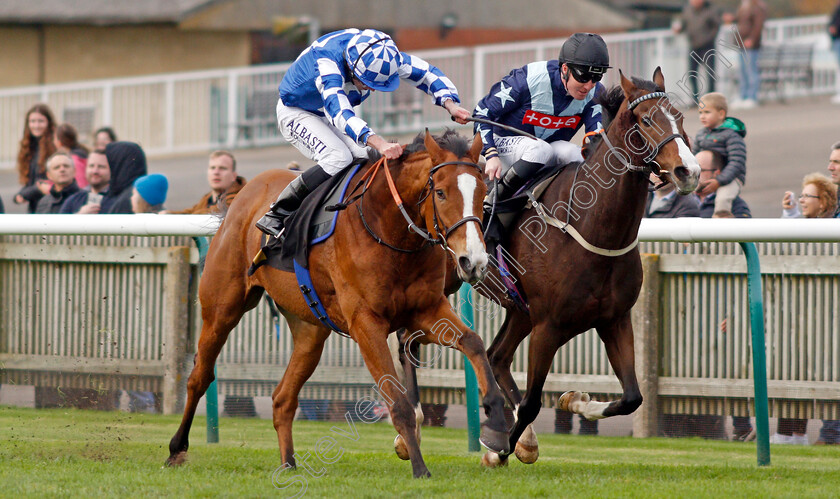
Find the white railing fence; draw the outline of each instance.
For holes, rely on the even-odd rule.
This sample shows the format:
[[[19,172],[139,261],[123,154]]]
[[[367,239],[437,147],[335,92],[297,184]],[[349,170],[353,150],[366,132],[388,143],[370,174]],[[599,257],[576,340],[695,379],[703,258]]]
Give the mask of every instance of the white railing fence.
[[[74,124],[85,140],[97,126],[112,125],[122,139],[139,142],[149,155],[205,151],[219,147],[265,146],[284,143],[275,126],[274,108],[277,87],[289,64],[274,65],[59,84],[0,90],[0,169],[13,166],[23,128],[23,115],[36,102],[48,102],[59,121]],[[494,82],[514,68],[532,61],[556,57],[564,39],[555,39],[420,52],[416,53],[443,69],[458,86],[465,106],[472,107]],[[605,35],[610,48],[612,65],[628,74],[649,78],[656,66],[662,66],[667,82],[676,82],[686,75],[688,47],[683,36],[675,36],[669,29]],[[377,93],[359,112],[382,134],[418,133],[425,126],[438,129],[451,124],[446,113],[432,105],[431,100],[408,88],[402,88],[393,94]],[[796,43],[814,44],[814,82],[811,94],[825,94],[835,92],[836,65],[825,29],[826,16],[769,20],[765,29],[765,44]],[[728,70],[718,62],[721,90],[733,96],[736,90],[732,84],[740,59],[734,50],[720,46],[718,51],[734,64]],[[617,84],[617,71],[611,71],[604,84]],[[731,35],[729,26],[721,30],[721,40]],[[798,89],[800,96],[808,92]]]
[[[196,294],[198,253],[187,236],[213,235],[219,220],[211,216],[0,215],[0,234],[18,234],[0,238],[0,379],[20,384],[138,389],[164,392],[164,409],[176,412],[183,381],[190,368],[192,349],[201,324]],[[644,258],[654,266],[659,284],[651,292],[659,306],[647,308],[656,327],[636,326],[637,340],[660,345],[650,362],[657,366],[660,406],[665,413],[748,415],[752,393],[749,316],[745,261],[736,244],[722,241],[794,241],[760,243],[765,304],[766,349],[772,415],[840,419],[840,319],[835,312],[840,298],[840,223],[836,220],[721,220],[677,219],[643,221],[639,236],[644,242],[641,251],[662,256]],[[291,351],[291,338],[282,320],[277,331],[263,302],[240,322],[223,350],[217,367],[221,391],[227,395],[268,396],[282,375]],[[590,331],[571,340],[556,356],[546,386],[546,405],[559,393],[572,388],[601,394],[621,392],[596,332]],[[369,392],[371,380],[353,341],[334,335],[328,341],[318,370],[304,391],[304,398],[353,400]],[[426,403],[463,403],[463,356],[448,349],[418,374]],[[501,324],[502,316],[485,300],[477,298],[474,328],[488,345]],[[524,383],[527,361],[527,339],[513,360],[514,377]]]

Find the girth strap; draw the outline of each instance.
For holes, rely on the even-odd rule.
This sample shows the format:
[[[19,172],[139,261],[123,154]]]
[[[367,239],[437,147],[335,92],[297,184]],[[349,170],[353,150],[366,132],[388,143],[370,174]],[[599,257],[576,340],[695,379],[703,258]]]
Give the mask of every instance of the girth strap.
[[[639,244],[638,234],[634,241],[629,245],[621,249],[613,250],[600,248],[589,243],[585,239],[570,223],[565,223],[560,221],[546,212],[541,204],[533,195],[532,191],[527,191],[530,202],[540,217],[545,223],[554,227],[569,235],[583,247],[591,252],[602,256],[611,257],[615,257],[623,255],[635,248]]]

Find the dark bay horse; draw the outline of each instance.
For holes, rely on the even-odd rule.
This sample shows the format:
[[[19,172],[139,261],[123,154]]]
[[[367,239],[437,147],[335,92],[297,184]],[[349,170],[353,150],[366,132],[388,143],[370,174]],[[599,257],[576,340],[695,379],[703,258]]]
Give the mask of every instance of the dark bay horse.
[[[605,346],[608,359],[624,391],[621,399],[610,402],[591,401],[588,394],[575,391],[565,392],[558,400],[558,407],[581,415],[591,420],[632,413],[642,402],[635,372],[634,343],[630,312],[640,292],[643,274],[636,242],[647,199],[650,173],[656,174],[664,181],[673,182],[680,194],[688,194],[697,187],[700,167],[690,151],[680,115],[669,103],[661,70],[656,68],[652,82],[621,76],[621,83],[602,98],[605,132],[587,146],[586,161],[578,168],[565,170],[549,185],[539,203],[557,219],[568,221],[594,250],[565,233],[545,224],[538,240],[533,224],[536,213],[533,207],[522,214],[511,234],[508,250],[524,272],[511,268],[530,307],[526,313],[497,290],[481,285],[477,289],[499,301],[508,313],[488,352],[495,376],[514,409],[515,424],[510,432],[510,444],[522,462],[534,462],[538,455],[537,437],[530,426],[540,410],[543,387],[556,351],[572,338],[594,327]],[[523,398],[509,370],[516,348],[530,334],[527,387]],[[481,462],[490,466],[504,464],[507,454],[489,451]],[[600,255],[597,249],[612,250]]]
[[[496,378],[514,410],[515,423],[509,434],[510,445],[520,460],[530,464],[538,458],[537,438],[530,425],[540,411],[543,386],[557,350],[572,338],[594,327],[604,344],[611,365],[623,388],[622,399],[607,403],[589,400],[589,394],[573,391],[564,393],[557,402],[559,408],[580,414],[591,420],[632,413],[643,402],[635,374],[633,333],[630,314],[642,284],[642,266],[636,242],[645,207],[651,173],[658,174],[661,180],[673,182],[682,195],[692,192],[697,184],[700,169],[688,146],[681,115],[669,104],[661,71],[657,67],[652,82],[621,76],[621,83],[601,97],[605,132],[584,147],[586,161],[576,168],[567,166],[548,186],[539,200],[539,207],[562,226],[567,220],[584,241],[580,242],[546,221],[532,205],[519,215],[510,231],[508,251],[517,264],[508,266],[529,306],[526,311],[508,298],[502,286],[497,268],[475,289],[504,307],[508,315],[487,353]],[[509,370],[517,347],[530,334],[526,393],[523,398]],[[490,467],[507,464],[508,454],[489,451],[481,461]],[[446,287],[456,289],[455,275],[451,273]]]
[[[389,333],[403,327],[423,332],[421,342],[451,345],[465,354],[476,370],[488,420],[482,431],[482,443],[496,451],[509,452],[503,409],[504,399],[492,375],[482,340],[455,315],[444,295],[447,249],[458,266],[458,278],[476,283],[486,272],[487,260],[479,218],[486,190],[476,163],[482,145],[479,136],[471,144],[452,131],[435,138],[427,132],[408,145],[400,160],[390,162],[396,195],[392,195],[383,170],[373,177],[362,209],[352,205],[340,213],[334,236],[311,249],[309,266],[313,282],[331,320],[357,342],[368,369],[389,406],[395,428],[406,445],[415,477],[429,476],[415,433],[415,413],[396,377],[396,370],[386,342]],[[199,289],[203,322],[194,368],[189,378],[187,400],[182,422],[170,443],[169,466],[183,463],[189,446],[188,437],[198,401],[212,381],[215,361],[229,334],[246,311],[256,306],[264,291],[268,293],[288,321],[295,345],[284,375],[273,393],[273,420],[284,466],[294,467],[292,424],[301,388],[317,366],[330,330],[323,326],[307,307],[294,275],[263,265],[250,277],[246,275],[252,256],[260,250],[260,233],[253,225],[279,190],[295,177],[290,172],[275,170],[258,175],[237,195],[209,248]],[[396,197],[403,199],[407,218],[443,244],[434,246],[409,229]],[[376,241],[368,229],[392,247],[404,249],[403,253]],[[372,166],[369,161],[353,182]]]

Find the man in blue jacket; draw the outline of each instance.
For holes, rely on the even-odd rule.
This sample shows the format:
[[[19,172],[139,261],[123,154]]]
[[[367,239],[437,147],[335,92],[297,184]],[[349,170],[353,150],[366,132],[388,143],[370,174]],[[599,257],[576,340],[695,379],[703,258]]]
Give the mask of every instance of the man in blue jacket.
[[[474,111],[474,115],[533,134],[537,140],[494,126],[478,123],[474,127],[481,136],[484,144],[483,153],[486,159],[485,173],[491,178],[500,179],[496,189],[489,194],[487,202],[504,199],[514,193],[544,165],[583,161],[579,147],[569,142],[582,126],[589,132],[601,130],[601,107],[593,100],[605,90],[600,81],[609,67],[609,56],[606,44],[599,35],[590,33],[575,33],[562,46],[558,60],[534,62],[513,71],[491,87],[490,92],[480,100]]]
[[[465,125],[471,113],[461,107],[457,89],[441,70],[419,58],[400,51],[388,35],[374,29],[347,29],[324,35],[307,48],[290,67],[280,84],[277,111],[278,124],[283,137],[307,157],[317,162],[317,166],[308,169],[287,186],[256,225],[260,230],[274,237],[281,237],[286,218],[299,207],[304,198],[319,185],[351,164],[355,158],[368,158],[367,148],[371,147],[390,160],[401,156],[402,146],[377,136],[364,120],[355,114],[353,108],[368,98],[372,91],[395,91],[403,79],[433,97],[436,104],[446,109],[457,122]]]

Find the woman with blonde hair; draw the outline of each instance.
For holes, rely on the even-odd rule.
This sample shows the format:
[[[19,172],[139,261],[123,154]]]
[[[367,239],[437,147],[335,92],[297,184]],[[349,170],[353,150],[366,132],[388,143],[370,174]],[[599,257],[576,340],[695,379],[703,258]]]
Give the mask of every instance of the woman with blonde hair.
[[[783,218],[832,218],[837,204],[837,186],[827,177],[819,172],[806,175],[803,179],[801,193],[798,199],[798,205],[794,203],[794,193],[789,191],[785,193],[782,203],[783,209]],[[771,436],[770,443],[808,445],[806,432],[808,419],[795,418],[779,418],[776,434]]]
[[[23,187],[16,195],[13,201],[17,204],[28,203],[28,212],[33,214],[38,202],[51,188],[51,184],[46,178],[46,161],[56,150],[54,139],[56,125],[52,112],[46,104],[38,103],[27,111],[22,138],[20,143],[17,161],[19,180]]]
[[[793,192],[786,192],[782,202],[783,210],[782,218],[832,218],[837,204],[837,185],[824,175],[819,173],[814,173],[804,176],[802,184],[802,190],[798,200],[798,206],[793,201]]]

